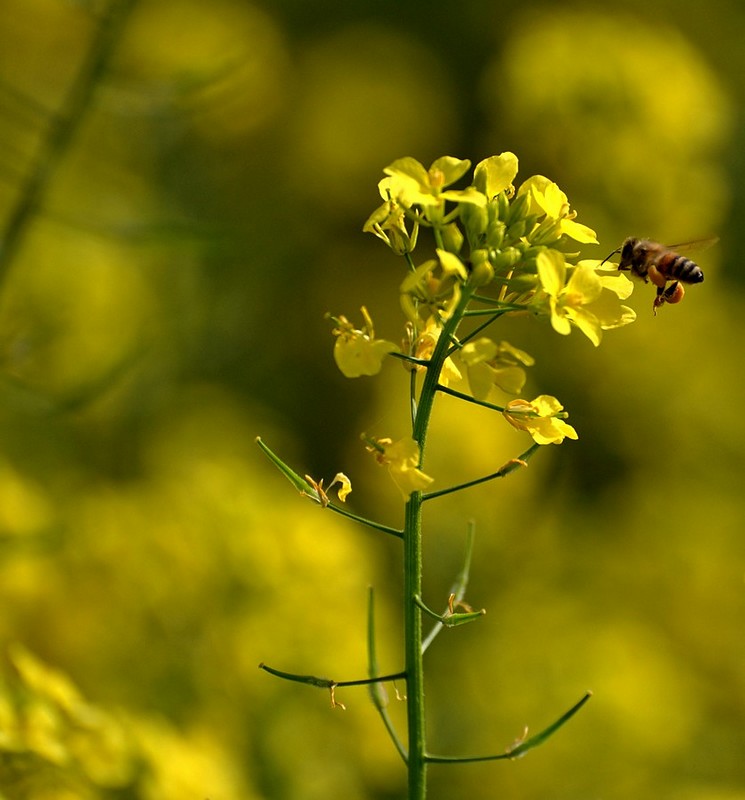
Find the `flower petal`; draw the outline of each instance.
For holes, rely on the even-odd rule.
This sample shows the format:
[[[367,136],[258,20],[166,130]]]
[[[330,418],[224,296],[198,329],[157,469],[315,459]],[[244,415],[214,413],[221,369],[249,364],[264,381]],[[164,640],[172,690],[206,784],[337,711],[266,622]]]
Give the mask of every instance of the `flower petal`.
[[[352,491],[351,481],[343,472],[338,472],[328,487],[329,491],[336,483],[340,484],[336,494],[341,502],[345,502],[347,497]]]
[[[476,166],[474,173],[474,185],[490,200],[511,186],[518,172],[518,159],[512,152],[506,151],[497,156],[493,156],[482,161]]]
[[[404,499],[408,500],[411,494],[415,491],[424,490],[434,482],[433,478],[417,468],[395,465],[389,466],[389,472],[392,478],[400,490]]]
[[[338,336],[334,346],[334,359],[341,372],[348,378],[376,375],[381,370],[383,358],[390,353],[400,350],[394,343],[383,340],[371,340],[363,335],[352,337]]]
[[[562,335],[569,335],[571,332],[571,325],[567,316],[566,309],[560,308],[555,300],[551,297],[550,301],[551,315],[551,324],[555,331]]]
[[[577,328],[592,342],[595,347],[599,346],[602,336],[602,327],[597,317],[590,311],[585,308],[566,308],[566,315]]]
[[[498,368],[493,369],[493,383],[508,394],[519,394],[524,386],[526,381],[526,373],[522,368],[515,366],[510,367]]]
[[[602,285],[599,277],[593,269],[585,265],[578,265],[573,271],[566,288],[567,302],[575,307],[593,302],[599,298],[602,291]]]
[[[623,300],[627,299],[633,293],[634,287],[634,283],[625,274],[605,275],[598,273],[602,286],[615,294],[619,299]]]
[[[438,248],[436,251],[444,273],[448,275],[456,275],[463,280],[467,280],[468,274],[464,264],[457,255]]]
[[[487,201],[487,197],[474,187],[467,187],[466,189],[460,190],[446,190],[440,193],[439,198],[458,203],[466,203],[482,207],[486,205]]]
[[[460,353],[461,357],[468,367],[472,366],[484,361],[492,360],[497,354],[497,344],[487,337],[481,337],[466,344],[461,348]]]
[[[559,219],[565,216],[569,209],[568,199],[566,194],[562,191],[556,183],[548,180],[545,185],[542,193],[538,192],[534,189],[536,199],[546,211],[546,215],[554,219]]]
[[[485,400],[488,396],[494,384],[494,376],[495,370],[486,363],[481,362],[469,367],[467,371],[468,381],[473,397],[479,400]]]
[[[450,156],[443,156],[434,161],[429,170],[430,180],[439,173],[442,177],[441,187],[448,186],[460,179],[469,169],[472,163],[467,159],[460,159]]]
[[[396,160],[383,170],[386,175],[399,177],[400,176],[406,177],[415,181],[421,187],[429,186],[429,176],[427,171],[423,165],[417,160],[412,157],[404,157]]]
[[[568,219],[562,219],[560,227],[561,232],[579,243],[590,243],[597,244],[598,240],[595,231],[584,225]]]
[[[566,274],[566,264],[563,255],[557,251],[552,249],[548,249],[539,253],[536,260],[538,275],[543,288],[550,297],[557,298],[565,286]]]

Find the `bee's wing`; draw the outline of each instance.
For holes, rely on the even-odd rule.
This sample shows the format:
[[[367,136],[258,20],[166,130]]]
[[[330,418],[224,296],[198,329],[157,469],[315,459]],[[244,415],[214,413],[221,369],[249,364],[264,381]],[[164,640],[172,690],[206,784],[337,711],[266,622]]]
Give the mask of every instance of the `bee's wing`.
[[[683,253],[704,250],[714,245],[719,241],[719,237],[714,236],[681,243],[677,244],[667,245],[667,248],[676,252],[677,253]]]

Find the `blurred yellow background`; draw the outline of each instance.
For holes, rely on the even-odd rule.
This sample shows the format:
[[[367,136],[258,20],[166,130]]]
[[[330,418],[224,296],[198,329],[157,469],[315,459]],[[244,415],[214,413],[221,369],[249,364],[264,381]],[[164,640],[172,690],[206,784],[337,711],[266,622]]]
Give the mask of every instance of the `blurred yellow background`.
[[[405,435],[407,375],[393,363],[378,378],[347,381],[335,370],[327,311],[353,316],[367,304],[380,337],[398,340],[402,322],[397,293],[405,264],[360,228],[375,206],[382,168],[400,156],[482,158],[511,149],[521,158],[518,182],[537,172],[556,180],[603,244],[588,255],[602,258],[631,234],[671,243],[717,235],[720,245],[697,257],[707,280],[653,318],[651,288],[639,286],[630,300],[640,317],[633,326],[609,332],[598,350],[577,333],[565,339],[536,321],[511,323],[502,335],[537,358],[527,395],[555,394],[569,411],[580,441],[541,449],[527,471],[432,503],[426,522],[426,581],[429,605],[442,606],[462,557],[468,518],[476,520],[477,539],[468,601],[489,611],[482,622],[443,633],[428,653],[430,742],[438,754],[501,752],[528,726],[536,733],[592,688],[595,698],[554,739],[519,762],[431,768],[431,798],[745,800],[745,785],[745,388],[742,371],[743,324],[745,9],[730,0],[621,1],[601,11],[586,3],[293,2],[289,0],[4,0],[0,6],[0,632],[0,796],[10,798],[392,799],[404,796],[405,773],[362,688],[339,691],[348,711],[331,710],[327,694],[270,678],[257,663],[344,680],[365,675],[366,587],[375,585],[382,670],[400,670],[400,548],[395,540],[356,527],[301,500],[255,448],[257,433],[300,471],[328,478],[343,469],[353,480],[352,509],[398,527],[403,512],[399,492],[362,452],[358,434]],[[493,471],[529,446],[528,436],[444,397],[435,415],[427,468],[441,487]]]

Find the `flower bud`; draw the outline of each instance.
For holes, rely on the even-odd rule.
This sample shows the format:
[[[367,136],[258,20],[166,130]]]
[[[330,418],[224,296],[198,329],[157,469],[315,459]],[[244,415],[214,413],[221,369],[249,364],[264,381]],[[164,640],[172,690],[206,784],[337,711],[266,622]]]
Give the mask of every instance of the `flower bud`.
[[[530,209],[529,202],[530,198],[528,194],[517,195],[510,205],[509,213],[505,221],[509,225],[521,219],[524,219],[528,214]]]
[[[505,192],[501,192],[496,199],[498,218],[504,222],[508,219],[510,212],[510,204]]]
[[[524,260],[527,262],[534,262],[538,255],[540,253],[547,249],[542,245],[534,245],[526,248],[523,254]]]
[[[509,241],[514,241],[518,240],[525,235],[528,228],[526,219],[521,219],[510,224],[506,231],[505,238]]]
[[[484,207],[469,203],[461,204],[460,217],[466,229],[468,240],[473,243],[479,242],[487,230],[488,220],[488,210]]]
[[[484,249],[480,249],[472,252],[471,259],[472,264],[470,278],[470,283],[475,286],[483,286],[491,282],[494,277],[494,270],[488,258],[488,251]]]
[[[456,223],[451,223],[442,229],[442,233],[443,249],[451,253],[458,254],[462,248],[464,237],[462,232]]]
[[[494,249],[499,249],[503,243],[504,240],[506,227],[504,223],[496,219],[489,227],[487,232],[486,243],[487,246]]]
[[[522,254],[520,250],[514,247],[508,247],[501,250],[490,251],[489,260],[496,273],[506,272],[522,259]]]

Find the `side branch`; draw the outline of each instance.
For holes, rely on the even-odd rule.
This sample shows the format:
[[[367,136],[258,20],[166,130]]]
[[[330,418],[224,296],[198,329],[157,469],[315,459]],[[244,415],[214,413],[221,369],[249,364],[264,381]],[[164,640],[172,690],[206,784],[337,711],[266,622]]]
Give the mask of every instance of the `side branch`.
[[[526,467],[528,461],[532,456],[541,446],[534,442],[530,447],[516,458],[511,459],[498,470],[494,473],[460,484],[440,490],[428,493],[423,495],[422,501],[426,501],[468,488],[492,480],[505,477],[517,469],[522,467]]]
[[[480,310],[466,310],[463,317],[470,316],[485,315],[489,317],[488,319],[464,337],[457,342],[457,344],[448,351],[448,355],[452,355],[454,351],[458,350],[501,317],[506,312],[501,310],[486,309]]]
[[[470,577],[470,571],[474,547],[475,531],[475,520],[469,520],[467,534],[466,546],[463,565],[454,582],[450,590],[450,598],[452,598],[452,604],[460,604],[464,600]],[[445,626],[442,621],[437,621],[422,643],[422,653],[424,653]],[[451,601],[448,605],[448,610],[450,610]]]
[[[529,751],[541,745],[579,711],[592,696],[592,692],[588,691],[580,700],[558,719],[542,731],[534,736],[527,738],[522,737],[503,753],[490,755],[457,757],[429,755],[425,758],[431,763],[469,763],[500,760],[510,760],[522,757]]]
[[[400,539],[403,539],[403,531],[366,518],[353,513],[333,503],[330,503],[325,507],[347,518],[360,523],[375,530],[391,535]]]
[[[337,687],[348,687],[374,684],[384,682],[391,682],[406,678],[406,672],[402,672],[370,678],[358,679],[347,681],[339,681],[312,675],[305,675],[285,672],[268,666],[262,662],[258,666],[263,670],[274,676],[289,681],[303,683],[317,688],[328,689],[330,693],[332,707],[338,707],[345,709],[344,705],[335,701],[335,691]]]
[[[458,391],[438,383],[436,389],[441,392],[465,401],[497,411],[501,413],[505,411],[505,407],[479,400],[470,395]]]
[[[430,363],[429,359],[418,358],[407,354],[396,352],[395,351],[388,354],[391,358],[396,358],[416,366],[428,367]]]

